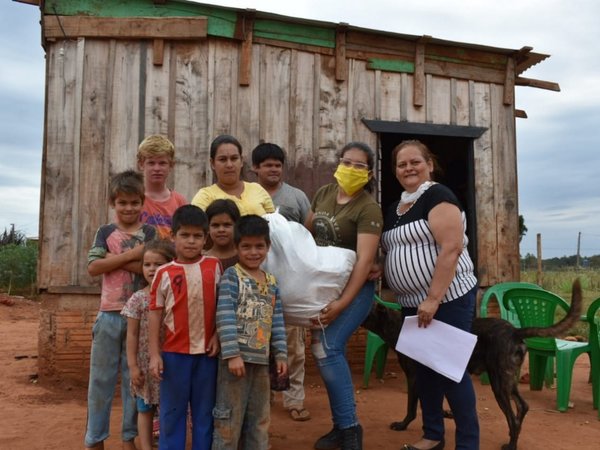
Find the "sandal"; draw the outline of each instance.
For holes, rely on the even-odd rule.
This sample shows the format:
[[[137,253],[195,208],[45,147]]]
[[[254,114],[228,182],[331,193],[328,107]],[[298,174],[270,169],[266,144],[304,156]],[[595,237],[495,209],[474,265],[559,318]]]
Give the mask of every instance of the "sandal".
[[[303,408],[289,408],[288,411],[290,416],[292,420],[297,421],[306,421],[311,419],[311,417],[309,411],[302,407]]]

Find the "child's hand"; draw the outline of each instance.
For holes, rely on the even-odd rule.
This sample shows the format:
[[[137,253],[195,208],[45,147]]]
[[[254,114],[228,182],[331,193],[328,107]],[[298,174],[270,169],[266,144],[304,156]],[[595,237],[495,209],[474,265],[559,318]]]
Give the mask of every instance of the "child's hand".
[[[213,357],[217,356],[220,350],[220,345],[217,334],[215,333],[209,341],[207,346],[206,347],[207,354],[209,357]]]
[[[143,387],[144,383],[144,376],[142,372],[139,367],[138,365],[129,368],[130,373],[130,377],[132,385],[137,388],[140,389]]]
[[[287,375],[288,370],[287,363],[286,363],[282,361],[277,361],[276,364],[278,377],[283,377]]]
[[[241,377],[245,376],[245,367],[243,359],[239,356],[229,359],[228,360],[228,366],[230,373],[236,376]]]
[[[162,380],[163,368],[163,361],[161,356],[159,355],[151,355],[150,360],[150,373],[156,380],[160,381]]]

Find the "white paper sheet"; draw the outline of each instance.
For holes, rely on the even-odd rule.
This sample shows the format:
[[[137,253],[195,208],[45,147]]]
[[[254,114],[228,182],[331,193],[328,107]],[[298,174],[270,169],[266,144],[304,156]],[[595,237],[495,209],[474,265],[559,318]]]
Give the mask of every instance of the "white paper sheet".
[[[396,346],[396,350],[404,354],[456,382],[460,382],[462,378],[476,343],[477,336],[442,322],[434,319],[426,328],[419,328],[417,316],[410,316],[405,318]]]

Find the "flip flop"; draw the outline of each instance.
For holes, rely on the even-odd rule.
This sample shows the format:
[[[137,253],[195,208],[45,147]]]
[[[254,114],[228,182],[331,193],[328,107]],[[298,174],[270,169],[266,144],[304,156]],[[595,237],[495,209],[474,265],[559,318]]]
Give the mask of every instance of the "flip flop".
[[[290,416],[292,420],[297,421],[306,421],[311,419],[311,417],[309,411],[304,408],[289,408],[288,411]]]

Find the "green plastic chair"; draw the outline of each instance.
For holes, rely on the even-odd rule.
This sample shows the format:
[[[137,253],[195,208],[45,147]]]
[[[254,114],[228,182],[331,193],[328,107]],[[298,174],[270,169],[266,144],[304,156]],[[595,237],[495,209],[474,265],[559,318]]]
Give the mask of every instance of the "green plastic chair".
[[[365,354],[365,358],[363,380],[363,385],[366,389],[369,384],[370,376],[373,366],[374,361],[375,363],[376,375],[378,379],[383,378],[384,370],[389,347],[380,336],[368,330],[367,335],[367,340]],[[374,295],[374,300],[378,303],[392,310],[400,310],[401,306],[397,303],[387,302],[383,301],[378,295]]]
[[[586,316],[586,319],[589,324],[589,338],[591,365],[591,377],[593,396],[593,408],[598,410],[598,418],[600,421],[600,297],[592,302],[588,309]]]
[[[554,338],[546,338],[534,337],[525,340],[529,354],[530,390],[541,390],[543,385],[549,358],[554,357],[556,362],[557,409],[562,412],[567,411],[570,393],[573,368],[576,359],[581,355],[590,351],[590,345],[586,343],[575,342]],[[546,327],[555,323],[555,314],[558,307],[566,312],[569,308],[569,304],[560,297],[550,292],[542,290],[517,288],[508,290],[504,293],[503,302],[504,308],[517,313],[521,327]]]
[[[503,282],[489,287],[485,292],[482,298],[480,306],[480,312],[479,316],[483,318],[488,317],[488,309],[491,298],[495,298],[500,311],[500,317],[508,321],[516,327],[520,327],[519,320],[517,314],[505,308],[503,304],[503,300],[504,294],[507,290],[516,288],[537,289],[543,289],[536,284],[524,282]],[[548,371],[545,378],[547,387],[551,387],[553,380],[553,361],[549,360],[548,366]],[[490,383],[487,372],[483,372],[480,376],[480,382],[485,385]]]

